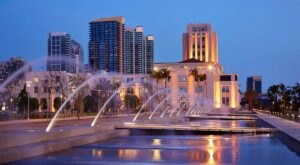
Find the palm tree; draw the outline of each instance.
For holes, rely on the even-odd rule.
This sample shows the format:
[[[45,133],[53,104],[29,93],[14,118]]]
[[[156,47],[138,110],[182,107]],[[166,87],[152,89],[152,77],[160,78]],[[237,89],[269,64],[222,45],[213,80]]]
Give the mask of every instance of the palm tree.
[[[249,110],[252,110],[253,108],[254,101],[257,99],[258,95],[258,93],[257,92],[253,90],[250,90],[245,93],[245,98],[246,98],[249,105]]]
[[[300,108],[300,83],[296,83],[295,86],[292,87],[291,91],[291,95],[293,102],[292,101],[293,110],[297,110],[296,111]]]
[[[197,83],[198,89],[200,85],[199,82],[200,84],[199,78],[198,69],[196,68],[192,69],[189,71],[189,76],[193,76],[195,80]],[[198,95],[199,97],[199,91],[197,91]]]
[[[205,81],[205,85],[206,89],[205,88],[206,93],[206,97],[207,97],[207,93],[206,78],[206,74],[200,74],[198,73],[198,69],[196,68],[192,69],[191,68],[189,75],[192,75],[195,79],[195,80],[197,83],[198,87],[200,86],[200,82],[203,81]],[[199,96],[199,91],[198,94]]]
[[[161,78],[162,78],[161,73],[160,71],[154,70],[153,70],[151,74],[151,78],[152,76],[155,80],[156,79],[157,90],[158,92],[158,83]]]
[[[273,85],[269,87],[267,91],[267,95],[272,103],[273,107],[273,110],[277,110],[278,109],[274,107],[277,107],[277,103],[279,91],[279,86],[277,85]]]
[[[159,71],[160,73],[161,78],[165,80],[165,89],[167,85],[167,81],[170,75],[170,71],[166,68],[164,68]]]

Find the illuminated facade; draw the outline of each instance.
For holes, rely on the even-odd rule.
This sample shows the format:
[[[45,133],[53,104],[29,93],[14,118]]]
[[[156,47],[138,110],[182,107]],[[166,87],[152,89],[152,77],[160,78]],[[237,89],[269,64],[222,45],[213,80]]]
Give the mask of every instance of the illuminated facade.
[[[183,42],[183,60],[194,59],[204,62],[218,63],[218,47],[217,43],[218,43],[217,35],[216,33],[212,31],[212,28],[210,24],[189,24],[187,27],[187,32],[183,34],[182,40]]]
[[[207,24],[190,24],[188,27],[188,31],[192,31],[192,33],[185,33],[183,36],[183,61],[172,63],[157,63],[153,66],[155,70],[166,68],[170,71],[170,76],[167,81],[167,87],[171,88],[170,96],[172,102],[176,103],[184,101],[185,102],[192,106],[202,100],[210,101],[215,109],[236,109],[240,107],[239,101],[240,97],[238,85],[238,74],[225,74],[223,71],[223,66],[218,63],[217,46],[217,42],[216,33],[211,31],[211,26]],[[204,75],[205,79],[196,78],[191,74],[191,70],[195,70],[196,69],[199,75]],[[164,88],[164,81],[160,80],[160,87]],[[193,31],[200,31],[197,33]],[[194,40],[190,39],[194,38]]]

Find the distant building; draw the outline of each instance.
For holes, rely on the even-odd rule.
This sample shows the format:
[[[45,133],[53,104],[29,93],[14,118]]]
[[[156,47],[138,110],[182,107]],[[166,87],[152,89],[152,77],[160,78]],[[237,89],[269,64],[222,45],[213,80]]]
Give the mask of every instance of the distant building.
[[[91,68],[93,72],[100,70],[104,70],[110,72],[123,72],[123,67],[124,41],[124,22],[125,22],[124,18],[119,16],[119,17],[102,18],[94,20],[89,23],[90,27],[89,28],[89,63]]]
[[[148,35],[147,37],[146,35],[144,48],[145,54],[145,73],[147,74],[151,74],[152,70],[153,70],[154,56],[154,36],[152,35]]]
[[[201,62],[207,62],[218,63],[218,50],[217,33],[213,32],[212,28],[210,24],[189,24],[187,27],[187,32],[183,34],[183,60],[194,59],[198,60]]]
[[[139,26],[132,28],[127,27],[125,30],[125,37],[124,42],[125,46],[124,48],[123,73],[126,74],[150,74],[153,68],[153,46],[154,36],[150,36],[144,37],[144,31],[143,27]]]
[[[143,27],[139,26],[138,26],[134,28],[125,27],[125,36],[124,45],[125,43],[124,52],[124,60],[123,66],[124,70],[123,73],[132,74],[140,74],[144,73],[144,51],[143,47],[144,43],[144,31]]]
[[[47,70],[50,71],[65,71],[69,73],[78,73],[83,71],[83,59],[84,53],[83,55],[83,50],[80,44],[71,38],[70,34],[63,32],[51,32],[53,33],[49,33],[48,42],[48,49]]]
[[[262,80],[261,76],[252,76],[247,78],[246,87],[247,88],[246,91],[254,90],[255,91],[260,94],[262,93]]]
[[[71,52],[72,66],[71,64],[72,69],[70,73],[82,73],[84,70],[84,54],[82,46],[76,41],[72,39],[71,42],[71,48],[72,46]]]
[[[10,60],[6,61],[0,61],[0,85],[3,82],[16,71],[24,66],[26,62],[25,62],[23,58],[18,57],[16,58],[10,58]],[[17,79],[23,77],[23,74],[19,74],[21,75],[17,76]],[[31,69],[31,67],[29,67],[28,66],[27,71],[30,71]],[[25,70],[24,72],[26,72]]]

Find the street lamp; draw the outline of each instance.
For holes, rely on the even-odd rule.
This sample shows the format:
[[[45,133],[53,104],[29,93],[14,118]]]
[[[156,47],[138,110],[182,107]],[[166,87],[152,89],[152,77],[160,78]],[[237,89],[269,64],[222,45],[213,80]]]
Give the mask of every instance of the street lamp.
[[[28,90],[27,95],[28,99],[28,106],[27,115],[27,119],[30,120],[29,111],[30,106],[29,103],[30,105],[29,96],[29,90]],[[29,83],[27,83],[27,85],[28,89],[30,88],[31,84]]]

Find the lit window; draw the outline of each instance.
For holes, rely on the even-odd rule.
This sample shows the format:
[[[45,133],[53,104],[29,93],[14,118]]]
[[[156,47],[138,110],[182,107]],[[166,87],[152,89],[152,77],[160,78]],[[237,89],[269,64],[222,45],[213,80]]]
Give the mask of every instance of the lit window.
[[[38,80],[38,77],[34,77],[34,82],[38,82],[39,78]]]
[[[179,75],[178,77],[178,81],[181,82],[186,82],[187,80],[187,76],[183,75]]]

